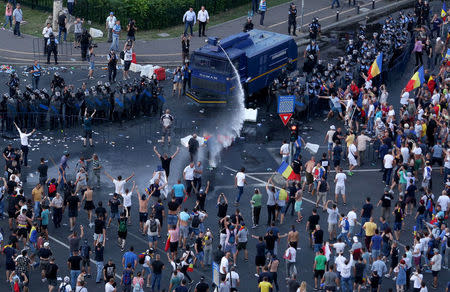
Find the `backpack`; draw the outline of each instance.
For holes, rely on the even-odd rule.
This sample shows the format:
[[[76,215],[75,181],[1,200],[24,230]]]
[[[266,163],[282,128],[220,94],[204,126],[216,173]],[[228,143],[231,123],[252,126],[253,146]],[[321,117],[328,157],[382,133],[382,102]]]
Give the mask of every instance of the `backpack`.
[[[132,270],[127,270],[126,268],[123,272],[122,283],[125,285],[131,284],[131,278]]]
[[[157,232],[157,225],[155,219],[150,219],[149,222],[150,220],[150,224],[149,228],[150,232]]]
[[[234,230],[232,231],[230,231],[230,235],[228,241],[229,244],[234,244],[235,242],[235,234]]]
[[[70,285],[68,284],[66,284],[62,286],[61,285],[58,291],[61,292],[66,292],[66,289],[67,285]]]
[[[138,255],[138,260],[139,264],[142,264],[140,265],[144,264],[146,255],[145,253],[142,253]]]
[[[120,220],[119,223],[118,231],[121,232],[125,232],[127,231],[127,227],[126,222],[125,220]]]
[[[87,245],[82,245],[80,249],[80,255],[84,258],[88,258],[89,256],[89,246]]]
[[[124,60],[125,52],[123,51],[121,51],[119,55],[120,59]]]
[[[48,188],[48,192],[51,193],[57,192],[56,191],[56,185],[52,183],[51,183]]]
[[[344,230],[348,231],[349,229],[349,223],[348,219],[343,219],[344,221]]]
[[[426,210],[430,212],[433,212],[434,206],[433,200],[432,200],[431,196],[426,196],[427,199],[426,204]]]
[[[139,282],[136,282],[133,288],[133,292],[140,292],[141,290],[141,286]]]
[[[192,220],[191,226],[194,228],[198,228],[200,224],[200,219],[198,214],[195,214]]]

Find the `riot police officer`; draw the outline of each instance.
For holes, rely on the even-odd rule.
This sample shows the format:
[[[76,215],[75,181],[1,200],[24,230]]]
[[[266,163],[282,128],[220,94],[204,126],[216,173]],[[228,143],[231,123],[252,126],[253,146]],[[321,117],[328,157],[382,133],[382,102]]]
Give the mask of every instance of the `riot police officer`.
[[[291,3],[289,8],[288,15],[288,34],[290,35],[291,30],[291,26],[293,26],[293,35],[297,37],[296,30],[297,25],[296,21],[297,11],[296,7],[294,3]]]
[[[320,35],[321,31],[321,26],[317,17],[314,17],[311,24],[309,26],[309,35],[311,40],[316,40],[317,36]]]
[[[7,84],[9,88],[9,97],[11,97],[15,95],[17,90],[19,86],[19,79],[16,73],[14,72],[10,74],[10,78]]]
[[[52,52],[54,55],[55,65],[59,64],[58,63],[57,58],[58,53],[57,51],[58,41],[55,37],[53,33],[50,33],[49,38],[47,41],[47,64],[50,64],[50,59]]]

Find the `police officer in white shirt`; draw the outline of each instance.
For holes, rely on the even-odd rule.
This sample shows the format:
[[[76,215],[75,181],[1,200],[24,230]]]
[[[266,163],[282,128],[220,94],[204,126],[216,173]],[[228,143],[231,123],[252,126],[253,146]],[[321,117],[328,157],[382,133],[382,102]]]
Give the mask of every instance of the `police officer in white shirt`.
[[[28,149],[29,151],[28,145],[29,147],[28,137],[32,135],[36,130],[37,129],[33,129],[30,133],[26,133],[26,129],[23,129],[22,132],[15,122],[14,121],[14,124],[18,131],[20,136],[21,144],[21,149],[23,153],[23,158],[24,166],[27,167],[28,167]]]
[[[208,12],[205,8],[205,6],[201,6],[201,10],[198,11],[197,19],[199,23],[199,37],[204,36],[202,37],[206,37],[205,33],[206,25],[209,20],[209,16]]]
[[[186,11],[183,17],[183,22],[185,25],[184,35],[187,35],[187,31],[189,27],[190,29],[190,35],[193,36],[193,26],[195,25],[196,21],[196,15],[191,6],[188,11]]]

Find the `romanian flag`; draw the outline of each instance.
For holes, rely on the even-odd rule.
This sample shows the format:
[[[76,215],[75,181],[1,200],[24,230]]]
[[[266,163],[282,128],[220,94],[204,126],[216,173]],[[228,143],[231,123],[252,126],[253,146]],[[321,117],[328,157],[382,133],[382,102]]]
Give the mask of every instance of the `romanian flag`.
[[[370,67],[368,71],[368,75],[367,79],[368,81],[370,80],[381,73],[382,69],[382,66],[383,54],[381,51],[380,53],[374,61],[372,65]]]
[[[427,83],[428,88],[431,94],[433,94],[436,84],[436,83],[431,75],[430,75],[429,79]]]
[[[447,14],[447,10],[446,5],[444,0],[443,5],[441,11],[441,17],[445,22]]]
[[[424,70],[423,66],[421,66],[418,70],[412,77],[405,87],[405,91],[409,92],[419,87],[424,83],[425,83]]]
[[[289,179],[293,179],[295,178],[295,174],[293,171],[292,167],[287,163],[283,161],[277,171],[279,173],[285,178],[289,180]]]

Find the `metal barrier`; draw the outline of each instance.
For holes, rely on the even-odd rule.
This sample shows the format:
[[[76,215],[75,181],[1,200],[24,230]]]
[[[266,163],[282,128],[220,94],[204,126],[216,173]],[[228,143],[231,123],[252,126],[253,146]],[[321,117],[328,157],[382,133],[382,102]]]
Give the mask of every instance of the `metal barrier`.
[[[46,62],[47,60],[47,55],[44,51],[45,46],[43,38],[33,38],[32,44],[33,48],[33,55],[34,59],[39,60],[39,62]],[[73,52],[73,44],[70,42],[66,41],[62,41],[57,47],[58,56],[72,56]]]

